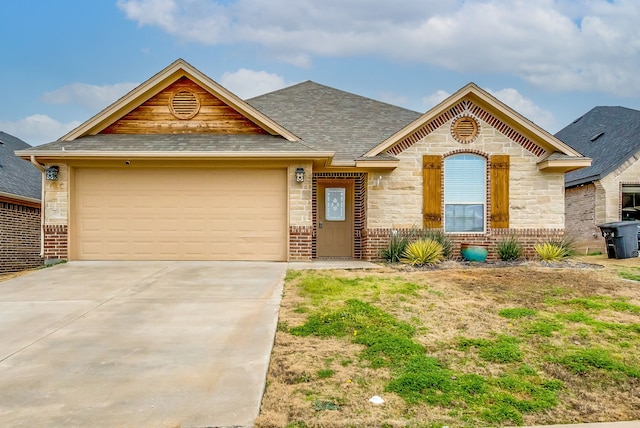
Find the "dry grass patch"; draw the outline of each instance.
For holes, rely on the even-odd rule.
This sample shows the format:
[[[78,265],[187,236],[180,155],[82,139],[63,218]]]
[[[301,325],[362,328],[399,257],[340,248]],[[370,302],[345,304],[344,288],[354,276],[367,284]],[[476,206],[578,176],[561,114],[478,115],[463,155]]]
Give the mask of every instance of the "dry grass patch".
[[[605,269],[543,266],[534,263],[504,268],[449,266],[445,269],[412,270],[385,266],[373,271],[307,271],[288,274],[260,417],[256,421],[256,427],[409,427],[482,426],[637,420],[640,408],[640,284],[620,278],[621,271],[633,271],[637,265],[623,261],[603,261],[589,257],[583,261],[607,265]],[[368,402],[374,394],[386,400],[381,406]]]

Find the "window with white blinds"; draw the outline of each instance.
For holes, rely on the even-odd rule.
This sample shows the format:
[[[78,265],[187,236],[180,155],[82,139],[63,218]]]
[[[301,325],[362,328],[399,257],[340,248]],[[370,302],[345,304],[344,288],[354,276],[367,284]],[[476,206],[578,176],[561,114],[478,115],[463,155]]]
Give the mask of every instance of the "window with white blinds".
[[[448,157],[444,160],[444,191],[445,213],[445,232],[484,232],[486,195],[486,159],[480,156],[469,154],[462,154]]]

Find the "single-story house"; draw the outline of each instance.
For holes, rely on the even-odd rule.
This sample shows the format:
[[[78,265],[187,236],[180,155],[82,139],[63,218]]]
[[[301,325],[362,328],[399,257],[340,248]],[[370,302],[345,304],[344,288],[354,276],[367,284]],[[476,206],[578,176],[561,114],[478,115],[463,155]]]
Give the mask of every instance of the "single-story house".
[[[558,132],[555,136],[574,149],[593,160],[590,167],[566,173],[565,181],[565,194],[567,234],[573,239],[578,247],[590,251],[607,249],[598,226],[605,223],[631,220],[640,221],[640,111],[622,107],[608,106],[600,106],[594,108]]]
[[[183,60],[178,60],[57,141],[17,152],[19,156],[45,168],[49,177],[45,182],[45,258],[50,259],[93,260],[307,260],[319,258],[376,259],[394,231],[413,228],[435,228],[451,234],[457,244],[466,241],[492,244],[508,235],[516,235],[527,245],[564,235],[564,173],[589,165],[591,161],[472,83],[422,114],[308,81],[244,101]]]
[[[15,156],[14,151],[29,149],[30,145],[18,138],[0,131],[0,273],[14,272],[40,266],[44,262],[40,254],[41,224],[41,198],[42,176],[39,170],[33,165]]]

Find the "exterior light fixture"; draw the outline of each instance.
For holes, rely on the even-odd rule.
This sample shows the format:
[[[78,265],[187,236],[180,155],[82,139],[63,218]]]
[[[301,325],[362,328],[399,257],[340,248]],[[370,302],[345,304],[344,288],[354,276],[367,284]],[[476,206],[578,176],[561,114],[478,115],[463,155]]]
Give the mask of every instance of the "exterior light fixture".
[[[296,170],[295,175],[296,173],[296,182],[300,183],[304,182],[304,177],[305,173],[304,168],[300,167],[299,166]]]
[[[47,167],[45,171],[46,175],[46,180],[48,180],[53,181],[58,180],[59,167],[54,165],[55,166],[51,166]]]

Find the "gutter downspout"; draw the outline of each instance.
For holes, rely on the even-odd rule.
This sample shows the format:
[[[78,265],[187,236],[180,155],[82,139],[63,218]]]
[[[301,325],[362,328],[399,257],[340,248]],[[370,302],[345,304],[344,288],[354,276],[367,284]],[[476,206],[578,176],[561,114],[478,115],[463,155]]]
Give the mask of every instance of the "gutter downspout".
[[[44,258],[44,241],[45,209],[45,170],[44,166],[37,162],[34,155],[31,155],[30,158],[31,163],[35,166],[42,172],[41,177],[41,222],[40,239],[41,243],[40,248],[40,257]]]

